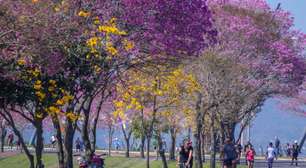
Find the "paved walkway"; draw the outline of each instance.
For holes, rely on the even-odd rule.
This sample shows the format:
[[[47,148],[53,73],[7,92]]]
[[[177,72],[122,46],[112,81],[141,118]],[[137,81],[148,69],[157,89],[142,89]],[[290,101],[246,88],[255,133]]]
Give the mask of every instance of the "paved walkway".
[[[304,161],[300,161],[298,162],[298,166],[291,166],[291,162],[289,161],[278,160],[273,163],[273,168],[306,168],[306,162]],[[267,165],[266,161],[262,160],[256,160],[254,166],[254,168],[267,168]]]
[[[6,151],[4,152],[0,152],[0,159],[3,158],[17,155],[19,153],[15,151]]]

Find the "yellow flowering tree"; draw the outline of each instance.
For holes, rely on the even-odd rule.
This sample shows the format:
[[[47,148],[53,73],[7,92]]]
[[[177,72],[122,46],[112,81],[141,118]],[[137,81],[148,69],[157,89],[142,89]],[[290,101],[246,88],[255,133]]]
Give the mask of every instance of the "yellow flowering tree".
[[[159,66],[161,67],[143,68],[145,72],[137,71],[129,71],[126,75],[126,80],[117,85],[117,92],[118,96],[114,103],[115,108],[114,115],[126,120],[126,111],[135,111],[135,113],[141,113],[142,120],[149,120],[148,128],[141,128],[146,130],[147,148],[150,148],[149,144],[153,134],[153,130],[157,131],[158,144],[161,145],[161,131],[166,125],[162,124],[165,120],[174,121],[173,116],[183,112],[174,113],[177,108],[182,107],[182,101],[188,100],[188,96],[192,100],[195,91],[198,89],[198,85],[193,76],[184,72],[182,68],[172,68]],[[160,155],[164,158],[163,161],[165,166],[167,165],[163,151]]]

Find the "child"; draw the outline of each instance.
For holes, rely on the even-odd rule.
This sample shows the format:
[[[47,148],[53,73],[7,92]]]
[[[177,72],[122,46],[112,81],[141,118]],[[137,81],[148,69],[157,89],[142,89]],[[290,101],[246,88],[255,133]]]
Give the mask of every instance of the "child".
[[[246,152],[246,156],[247,160],[248,168],[253,168],[254,164],[255,150],[251,147],[253,146],[249,145],[247,151]]]

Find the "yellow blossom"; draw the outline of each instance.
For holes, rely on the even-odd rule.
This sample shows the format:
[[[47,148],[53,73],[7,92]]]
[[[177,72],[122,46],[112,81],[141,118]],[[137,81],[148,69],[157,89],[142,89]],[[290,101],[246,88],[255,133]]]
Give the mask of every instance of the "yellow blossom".
[[[71,120],[74,121],[78,119],[78,116],[76,115],[72,112],[68,112],[67,114],[66,112],[66,117]]]
[[[99,26],[98,29],[98,31],[112,34],[119,35],[125,35],[128,34],[124,31],[120,31],[117,27],[113,26],[102,25],[104,26]]]
[[[36,115],[36,118],[42,119],[43,118],[43,114],[41,113],[36,113],[35,117]]]
[[[36,92],[35,93],[37,97],[38,97],[41,102],[46,96],[45,94],[39,91],[38,91]]]
[[[95,65],[94,68],[95,72],[97,73],[101,72],[101,68],[99,66]]]
[[[98,43],[102,42],[101,41],[101,38],[99,37],[91,37],[91,38],[86,41],[88,42],[86,42],[89,47],[94,47],[98,45]]]
[[[48,91],[51,92],[55,90],[55,88],[51,86],[49,88],[48,86]]]
[[[23,59],[20,59],[17,61],[18,65],[25,65],[26,63],[27,62]]]
[[[54,7],[54,11],[57,12],[61,11],[59,10],[61,9],[57,6],[58,7]]]
[[[99,16],[98,18],[97,16],[94,20],[94,24],[98,25],[99,24],[100,24]]]
[[[37,3],[39,1],[37,0],[32,0],[32,3]]]
[[[112,43],[108,42],[106,45],[106,50],[112,55],[117,55],[118,54],[118,50],[117,49],[113,47]]]
[[[90,16],[90,12],[80,11],[78,14],[78,16],[83,17],[89,17]]]
[[[63,104],[64,106],[64,101],[61,99],[60,99],[56,101],[56,105],[62,106]]]
[[[126,51],[129,51],[134,48],[134,43],[127,40],[124,40],[123,43]]]
[[[65,102],[69,102],[69,101],[73,100],[73,96],[69,95],[64,95],[66,96],[63,96],[62,100]]]
[[[124,106],[124,105],[123,101],[114,101],[114,105],[118,108],[120,108]]]
[[[40,73],[40,70],[36,68],[35,68],[33,72],[32,70],[32,75],[36,77],[38,77]]]
[[[48,109],[48,111],[52,113],[56,113],[56,114],[60,112],[60,109],[54,106],[50,106]]]
[[[35,90],[39,90],[42,89],[42,85],[40,84],[34,84],[34,88]]]
[[[49,80],[49,84],[54,85],[56,84],[56,81],[54,80]]]

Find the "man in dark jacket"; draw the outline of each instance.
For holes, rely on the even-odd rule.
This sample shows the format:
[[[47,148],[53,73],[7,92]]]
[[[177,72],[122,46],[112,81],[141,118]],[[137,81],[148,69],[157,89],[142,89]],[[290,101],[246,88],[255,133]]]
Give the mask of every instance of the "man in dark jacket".
[[[225,141],[225,145],[224,145],[222,150],[221,153],[220,157],[222,158],[223,162],[223,168],[234,168],[236,164],[237,160],[237,155],[238,157],[237,152],[235,146],[232,142],[231,139],[227,138]]]

